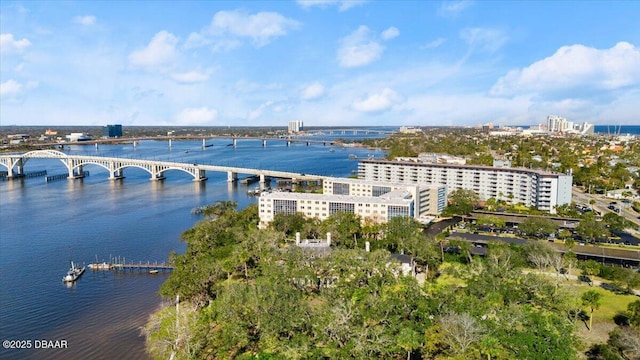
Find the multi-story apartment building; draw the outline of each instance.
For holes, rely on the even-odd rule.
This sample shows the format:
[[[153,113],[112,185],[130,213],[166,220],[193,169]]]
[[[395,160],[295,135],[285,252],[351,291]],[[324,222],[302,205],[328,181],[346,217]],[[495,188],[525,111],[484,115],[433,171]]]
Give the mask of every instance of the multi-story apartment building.
[[[586,135],[594,133],[594,125],[589,123],[577,124],[566,119],[562,117],[554,115],[547,116],[547,129],[549,132],[560,133],[569,133]]]
[[[565,118],[555,115],[549,115],[547,118],[547,130],[550,132],[563,132],[568,129],[573,127],[573,122],[568,122]]]
[[[344,178],[325,178],[323,182],[323,194],[279,192],[262,193],[259,200],[260,227],[264,228],[274,219],[275,215],[282,213],[289,214],[301,213],[307,217],[323,220],[338,212],[348,212],[359,215],[362,220],[368,219],[377,223],[384,223],[397,216],[409,216],[421,221],[426,219],[430,215],[439,215],[446,205],[446,187],[442,185],[424,185],[383,183]]]
[[[290,214],[302,213],[306,217],[323,220],[339,212],[347,212],[357,214],[363,219],[368,218],[379,223],[383,223],[396,216],[413,216],[414,201],[408,193],[401,190],[396,190],[404,195],[389,193],[379,197],[367,197],[344,195],[330,195],[306,193],[274,192],[260,194],[259,204],[260,228],[265,228],[279,213]]]
[[[303,121],[297,120],[293,121],[289,121],[288,126],[288,132],[291,133],[295,133],[299,132],[303,130]]]
[[[394,183],[348,178],[325,178],[323,181],[323,193],[326,195],[346,195],[366,197],[378,197],[399,190],[408,192],[414,200],[414,212],[416,218],[426,217],[432,215],[438,215],[443,211],[447,204],[446,191],[446,186],[437,184],[420,184]]]
[[[358,174],[361,179],[372,181],[394,182],[416,184],[440,184],[445,185],[449,193],[457,189],[463,189],[472,190],[478,194],[481,200],[492,198],[506,201],[512,204],[520,203],[526,206],[533,206],[541,210],[554,213],[557,206],[571,203],[571,196],[572,176],[563,174],[532,169],[448,164],[419,163],[382,160],[362,160],[359,164]]]
[[[103,127],[103,137],[110,138],[119,138],[123,136],[122,125],[118,124],[114,125],[107,125]]]

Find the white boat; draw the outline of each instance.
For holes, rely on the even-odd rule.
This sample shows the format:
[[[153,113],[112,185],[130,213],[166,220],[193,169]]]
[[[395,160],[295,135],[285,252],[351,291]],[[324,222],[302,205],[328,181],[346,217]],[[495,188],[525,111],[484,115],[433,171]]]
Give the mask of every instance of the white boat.
[[[76,267],[72,260],[71,262],[71,267],[67,273],[63,278],[63,282],[70,283],[76,281],[84,272],[85,271],[85,267],[81,267],[81,268]]]

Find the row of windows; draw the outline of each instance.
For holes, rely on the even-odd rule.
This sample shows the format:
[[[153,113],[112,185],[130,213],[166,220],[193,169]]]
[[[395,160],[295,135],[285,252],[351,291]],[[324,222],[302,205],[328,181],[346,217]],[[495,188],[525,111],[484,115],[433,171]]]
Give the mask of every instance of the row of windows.
[[[409,217],[413,217],[413,214],[411,210],[411,207],[407,206],[399,206],[389,205],[388,208],[387,219],[390,220],[395,217],[400,216]]]
[[[295,200],[273,200],[274,208],[273,213],[274,215],[282,213],[292,215],[296,213],[297,211],[297,201]]]
[[[333,187],[333,194],[336,195],[349,195],[350,193],[350,188],[349,184],[339,183],[335,183]]]
[[[390,192],[391,190],[391,188],[387,186],[372,186],[372,196],[377,197],[378,197],[385,194]]]
[[[331,215],[335,214],[339,212],[345,212],[354,213],[355,211],[355,207],[353,203],[348,203],[330,202],[329,205],[329,214]]]
[[[359,172],[364,173],[372,172],[377,174],[381,172],[391,173],[389,172],[404,173],[403,175],[410,177],[414,177],[419,174],[425,174],[429,176],[456,176],[460,177],[465,176],[472,176],[478,178],[483,176],[487,176],[492,179],[501,178],[519,178],[522,180],[526,180],[531,179],[535,180],[539,177],[535,174],[522,174],[521,172],[499,171],[495,171],[489,172],[470,169],[419,169],[422,171],[419,171],[414,167],[395,166],[385,165],[375,165],[367,164],[360,167]]]

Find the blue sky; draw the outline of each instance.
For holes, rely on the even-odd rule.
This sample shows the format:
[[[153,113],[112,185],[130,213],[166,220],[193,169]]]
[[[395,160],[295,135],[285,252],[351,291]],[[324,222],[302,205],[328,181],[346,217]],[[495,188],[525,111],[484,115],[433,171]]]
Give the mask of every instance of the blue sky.
[[[601,124],[640,124],[640,2],[470,1],[261,1],[239,2],[207,1],[102,1],[1,1],[0,6],[0,125],[100,125],[116,123],[124,126],[159,125],[232,126],[285,126],[291,120],[302,120],[308,126],[416,125],[421,126],[496,124],[525,125],[544,123],[547,115],[556,114],[574,121]]]

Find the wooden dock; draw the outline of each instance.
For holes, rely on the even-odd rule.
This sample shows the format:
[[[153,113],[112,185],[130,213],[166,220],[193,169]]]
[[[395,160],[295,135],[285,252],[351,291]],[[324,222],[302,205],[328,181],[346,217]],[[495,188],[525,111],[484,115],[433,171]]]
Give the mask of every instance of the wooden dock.
[[[151,261],[143,262],[141,261],[137,263],[133,262],[126,262],[123,257],[123,260],[118,259],[113,262],[105,263],[107,262],[88,264],[88,269],[95,271],[128,271],[132,272],[136,271],[142,272],[142,271],[154,273],[173,270],[176,266],[163,262],[149,262]]]

